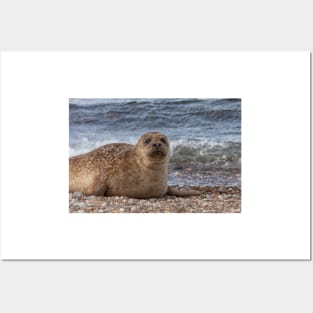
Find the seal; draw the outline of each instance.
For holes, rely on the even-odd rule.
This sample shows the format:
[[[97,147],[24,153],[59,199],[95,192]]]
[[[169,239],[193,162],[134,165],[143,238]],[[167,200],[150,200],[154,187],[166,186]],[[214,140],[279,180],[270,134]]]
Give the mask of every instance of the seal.
[[[177,190],[167,185],[168,175],[169,149],[169,141],[165,134],[158,132],[150,132],[141,136],[136,145],[124,143],[115,143],[104,145],[87,153],[75,156],[69,158],[69,192],[82,192],[87,196],[91,195],[102,196],[125,196],[133,198],[140,198],[144,199],[161,197],[166,194],[178,196],[187,196],[198,195],[199,192],[192,190]]]

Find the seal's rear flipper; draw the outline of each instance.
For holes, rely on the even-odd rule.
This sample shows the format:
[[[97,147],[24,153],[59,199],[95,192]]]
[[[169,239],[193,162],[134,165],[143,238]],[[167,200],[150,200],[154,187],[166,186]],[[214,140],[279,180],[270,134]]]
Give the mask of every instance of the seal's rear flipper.
[[[183,190],[179,190],[173,187],[168,186],[168,188],[166,194],[166,195],[170,195],[182,197],[191,196],[199,195],[202,194],[198,191],[189,189]]]

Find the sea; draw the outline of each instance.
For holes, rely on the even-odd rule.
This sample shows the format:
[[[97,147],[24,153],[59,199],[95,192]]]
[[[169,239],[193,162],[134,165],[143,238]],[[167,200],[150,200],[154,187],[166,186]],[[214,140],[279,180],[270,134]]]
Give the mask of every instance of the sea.
[[[163,133],[169,138],[170,144],[169,185],[218,186],[241,186],[241,99],[163,98],[120,98],[116,99],[84,98],[69,98],[69,155],[72,156],[84,153],[105,144],[117,142],[136,144],[140,136],[146,132],[153,131],[159,131]]]

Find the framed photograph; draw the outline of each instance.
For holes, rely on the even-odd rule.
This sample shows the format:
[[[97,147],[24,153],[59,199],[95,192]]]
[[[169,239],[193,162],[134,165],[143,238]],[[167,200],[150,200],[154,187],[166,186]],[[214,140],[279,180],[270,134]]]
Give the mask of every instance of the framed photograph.
[[[3,52],[1,56],[1,258],[7,260],[39,259],[94,260],[307,260],[311,258],[310,239],[310,52]]]
[[[70,212],[99,213],[239,213],[241,208],[241,99],[144,98],[92,99],[69,99],[69,140],[70,144],[69,177],[69,202]]]

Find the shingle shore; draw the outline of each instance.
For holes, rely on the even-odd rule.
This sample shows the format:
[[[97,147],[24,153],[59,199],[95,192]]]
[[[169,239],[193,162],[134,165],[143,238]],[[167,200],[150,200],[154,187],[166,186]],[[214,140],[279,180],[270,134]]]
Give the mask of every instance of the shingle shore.
[[[241,209],[241,187],[226,187],[222,186],[214,187],[185,186],[180,188],[186,188],[200,191],[202,195],[187,197],[165,196],[161,198],[143,199],[134,199],[123,196],[119,197],[98,197],[94,196],[86,197],[79,193],[69,193],[69,209],[71,213],[240,213]]]

